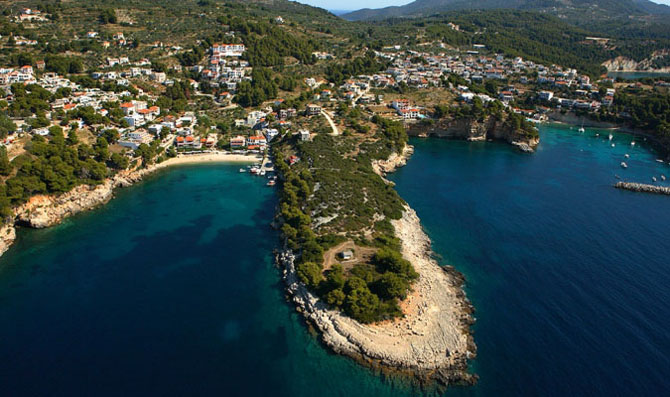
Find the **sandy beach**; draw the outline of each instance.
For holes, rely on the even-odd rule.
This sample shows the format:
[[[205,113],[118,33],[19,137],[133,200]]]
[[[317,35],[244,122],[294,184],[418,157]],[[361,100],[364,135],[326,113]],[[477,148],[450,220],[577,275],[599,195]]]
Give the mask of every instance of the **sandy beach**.
[[[155,165],[154,168],[158,169],[176,165],[209,163],[253,163],[262,161],[262,155],[250,155],[234,154],[222,152],[207,152],[209,153],[185,155],[181,154],[176,157],[167,160]]]

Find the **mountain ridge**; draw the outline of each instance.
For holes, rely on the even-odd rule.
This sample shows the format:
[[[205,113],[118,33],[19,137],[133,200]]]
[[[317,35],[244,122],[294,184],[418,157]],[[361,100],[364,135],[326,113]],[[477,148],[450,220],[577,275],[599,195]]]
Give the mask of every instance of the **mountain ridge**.
[[[340,16],[349,20],[360,20],[383,19],[393,17],[420,17],[442,12],[481,9],[515,9],[545,12],[566,17],[587,18],[597,15],[604,18],[652,15],[670,15],[670,6],[654,3],[648,0],[415,0],[414,2],[401,6],[394,6],[377,9],[362,9]]]

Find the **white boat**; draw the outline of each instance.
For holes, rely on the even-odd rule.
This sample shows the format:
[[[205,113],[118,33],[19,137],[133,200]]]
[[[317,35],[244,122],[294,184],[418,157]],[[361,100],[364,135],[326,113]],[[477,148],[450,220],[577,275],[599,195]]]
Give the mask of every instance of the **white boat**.
[[[629,158],[631,156],[629,154],[625,154],[624,156],[625,158]]]
[[[275,185],[275,181],[273,180],[269,180],[271,181],[268,181],[266,185],[269,186],[273,186]]]
[[[633,140],[631,143],[631,146],[635,146],[636,144],[635,140],[634,142]]]
[[[240,168],[239,171],[240,173],[244,173],[247,171],[243,168]]]
[[[582,133],[586,131],[585,130],[583,127],[580,127],[578,130],[578,132]]]
[[[251,173],[253,174],[257,174],[259,173],[259,169],[256,167],[252,167],[250,170]]]
[[[628,168],[628,166],[625,162],[621,162],[620,164],[623,169]]]
[[[611,147],[615,147],[615,144],[613,143],[612,142]]]
[[[661,175],[661,180],[663,181],[667,180],[666,179],[665,175]]]
[[[610,133],[608,139],[611,141],[613,139],[613,135],[611,134]]]
[[[664,160],[660,159],[655,160],[660,163],[664,163]]]
[[[261,169],[258,173],[260,176],[264,176],[266,173],[266,171]]]
[[[598,137],[599,137],[600,134],[598,133],[597,132],[595,136]]]
[[[652,181],[655,182],[657,182],[657,178],[656,177],[652,177]]]

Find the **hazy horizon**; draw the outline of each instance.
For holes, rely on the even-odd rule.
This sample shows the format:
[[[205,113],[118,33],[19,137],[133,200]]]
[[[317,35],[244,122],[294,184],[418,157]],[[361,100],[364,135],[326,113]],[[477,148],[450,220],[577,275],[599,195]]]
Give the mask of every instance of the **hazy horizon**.
[[[375,9],[376,8],[382,8],[390,6],[399,6],[411,3],[415,0],[362,0],[364,1],[356,0],[294,0],[306,4],[330,10],[346,11],[352,11],[367,8]],[[670,0],[650,0],[653,2],[660,4],[670,5]]]

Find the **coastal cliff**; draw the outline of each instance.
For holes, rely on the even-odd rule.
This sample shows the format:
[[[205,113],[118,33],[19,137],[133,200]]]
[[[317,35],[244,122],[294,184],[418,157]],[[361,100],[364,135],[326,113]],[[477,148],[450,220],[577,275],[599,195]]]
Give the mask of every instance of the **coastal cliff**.
[[[474,118],[444,119],[437,120],[432,124],[417,123],[410,126],[407,131],[409,136],[426,137],[433,136],[433,137],[457,139],[464,139],[470,141],[500,140],[516,146],[521,150],[525,152],[533,152],[539,143],[539,137],[536,135],[532,135],[521,129],[516,129],[509,126],[503,121],[494,116],[487,116],[482,122]]]
[[[606,61],[601,65],[611,72],[643,72],[666,73],[670,73],[670,67],[655,68],[654,65],[658,60],[662,60],[667,57],[670,57],[670,50],[659,50],[661,51],[656,51],[649,57],[638,62],[630,58],[620,56]]]

